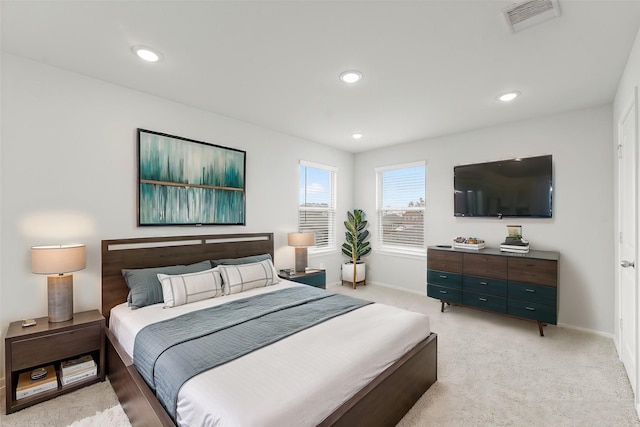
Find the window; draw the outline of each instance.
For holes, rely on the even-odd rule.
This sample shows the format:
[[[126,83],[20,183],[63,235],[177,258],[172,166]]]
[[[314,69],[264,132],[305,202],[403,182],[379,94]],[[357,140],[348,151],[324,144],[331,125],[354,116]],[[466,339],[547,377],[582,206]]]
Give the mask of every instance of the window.
[[[378,233],[378,242],[382,248],[401,250],[424,250],[424,224],[425,202],[425,162],[412,163],[376,169]]]
[[[335,249],[336,187],[336,179],[337,169],[330,167],[301,161],[299,173],[299,202],[298,227],[300,232],[315,232],[316,246],[310,251]]]

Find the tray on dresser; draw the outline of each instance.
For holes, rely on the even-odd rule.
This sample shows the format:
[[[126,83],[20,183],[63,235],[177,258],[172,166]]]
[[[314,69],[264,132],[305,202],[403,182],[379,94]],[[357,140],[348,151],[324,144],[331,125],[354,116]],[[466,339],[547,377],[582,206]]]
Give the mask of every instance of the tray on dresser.
[[[459,249],[467,249],[476,250],[483,249],[485,248],[485,244],[484,242],[475,244],[467,243],[460,243],[454,242],[452,247]]]

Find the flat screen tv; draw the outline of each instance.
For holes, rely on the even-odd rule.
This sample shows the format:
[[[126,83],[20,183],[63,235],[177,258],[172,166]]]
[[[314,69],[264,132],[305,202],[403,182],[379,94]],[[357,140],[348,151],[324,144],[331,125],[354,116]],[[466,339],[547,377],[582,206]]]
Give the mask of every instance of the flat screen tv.
[[[527,217],[548,218],[552,217],[552,155],[542,156],[454,166],[454,215],[461,217]]]

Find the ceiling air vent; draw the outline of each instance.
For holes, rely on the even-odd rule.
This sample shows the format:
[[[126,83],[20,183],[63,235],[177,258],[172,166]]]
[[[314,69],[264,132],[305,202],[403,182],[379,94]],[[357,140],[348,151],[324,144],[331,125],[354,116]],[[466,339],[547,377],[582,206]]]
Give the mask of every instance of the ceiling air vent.
[[[512,32],[517,32],[560,15],[559,5],[557,0],[528,0],[526,1],[513,4],[503,11],[509,27]]]

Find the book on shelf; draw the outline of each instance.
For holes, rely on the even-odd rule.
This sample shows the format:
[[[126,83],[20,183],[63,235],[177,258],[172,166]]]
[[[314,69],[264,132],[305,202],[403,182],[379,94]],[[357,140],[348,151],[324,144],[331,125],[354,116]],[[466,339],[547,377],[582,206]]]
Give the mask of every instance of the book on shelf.
[[[64,386],[93,377],[97,376],[97,366],[93,365],[95,366],[86,368],[83,370],[69,374],[61,374],[61,384]]]
[[[83,356],[73,359],[68,360],[61,362],[60,366],[61,370],[61,375],[65,376],[83,371],[88,368],[91,368],[97,366],[91,355],[83,355]]]
[[[32,371],[24,372],[19,375],[16,390],[16,400],[35,395],[44,392],[57,389],[58,385],[57,375],[53,365],[45,366],[46,374],[44,377],[34,380],[31,379],[31,375]]]

